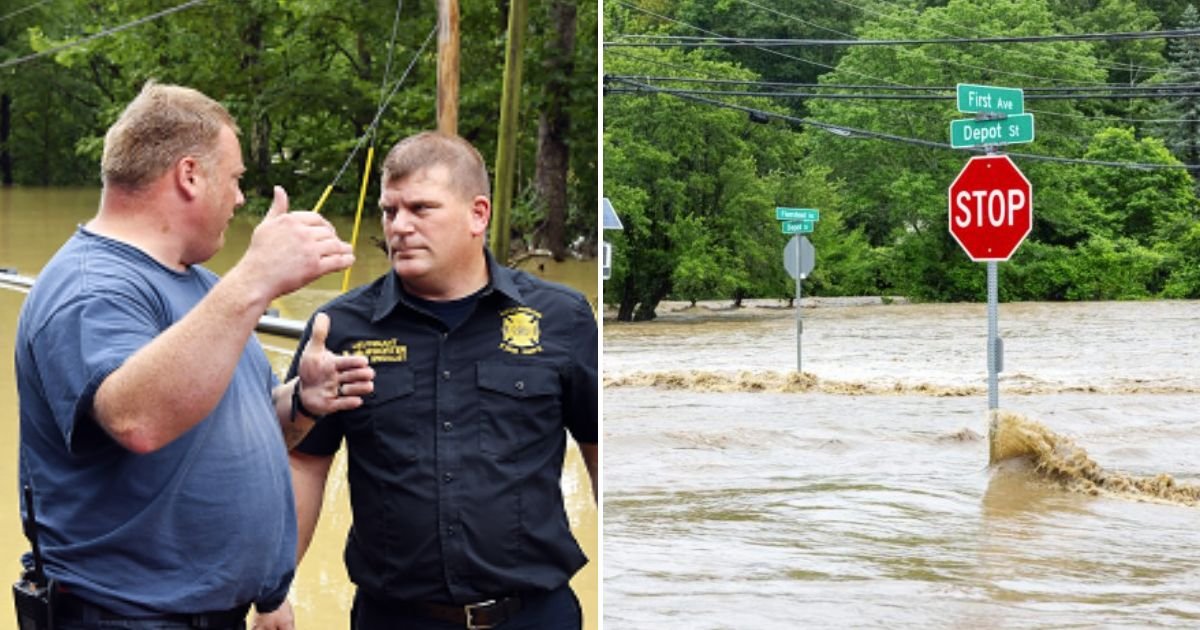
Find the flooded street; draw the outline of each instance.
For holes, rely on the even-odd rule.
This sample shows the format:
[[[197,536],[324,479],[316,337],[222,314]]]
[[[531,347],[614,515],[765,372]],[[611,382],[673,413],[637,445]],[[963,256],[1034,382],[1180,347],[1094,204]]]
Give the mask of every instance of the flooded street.
[[[344,448],[336,457],[329,477],[321,518],[311,547],[300,567],[291,593],[298,629],[346,628],[354,590],[344,568],[342,555],[346,535],[351,523]],[[96,212],[99,190],[89,189],[0,189],[0,267],[14,268],[22,274],[33,277],[79,224],[86,221]],[[18,409],[13,368],[13,338],[24,293],[0,288],[0,444],[6,444],[9,452],[0,459],[0,567],[8,567],[0,576],[17,580],[20,556],[30,546],[22,535],[18,509],[17,482]],[[588,630],[598,627],[598,519],[587,473],[576,448],[569,447],[562,483],[571,527],[590,561],[571,582],[583,606]],[[306,320],[314,310],[340,292],[343,274],[333,274],[272,304],[284,318]],[[546,261],[543,269],[536,269],[538,259],[530,259],[530,270],[547,279],[572,285],[585,293],[594,306],[597,302],[596,261],[567,261],[559,266]],[[380,231],[373,212],[365,215],[350,286],[366,283],[388,270],[387,259],[373,248],[367,237]],[[258,218],[238,216],[227,231],[225,248],[205,266],[221,274],[232,266],[245,250]],[[262,335],[258,336],[281,379],[296,347],[293,339]],[[349,236],[354,217],[335,217],[333,221],[344,239]],[[0,630],[16,628],[15,615],[0,608]]]
[[[804,377],[795,377],[794,311],[778,308],[664,311],[661,320],[637,325],[605,321],[605,620],[612,628],[911,627],[983,628],[1195,626],[1200,622],[1200,505],[1136,500],[1106,492],[1075,492],[1016,458],[990,469],[984,355],[987,322],[983,305],[882,305],[805,308]],[[1105,469],[1144,477],[1166,472],[1178,484],[1200,484],[1200,341],[1194,336],[1197,302],[1001,304],[1000,325],[1006,352],[999,403],[1072,440]]]

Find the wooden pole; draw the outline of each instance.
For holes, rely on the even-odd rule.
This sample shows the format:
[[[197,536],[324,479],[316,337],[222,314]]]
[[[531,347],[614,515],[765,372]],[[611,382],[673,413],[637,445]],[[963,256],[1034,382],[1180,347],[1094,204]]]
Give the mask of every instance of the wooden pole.
[[[438,47],[437,92],[436,106],[437,110],[437,127],[440,132],[457,135],[457,125],[460,65],[459,60],[460,41],[459,26],[459,0],[438,0]]]
[[[524,33],[527,26],[527,0],[511,0],[508,27],[508,37],[501,104],[490,234],[490,245],[493,256],[503,264],[507,264],[509,245],[509,213],[514,195],[514,176],[515,166]]]

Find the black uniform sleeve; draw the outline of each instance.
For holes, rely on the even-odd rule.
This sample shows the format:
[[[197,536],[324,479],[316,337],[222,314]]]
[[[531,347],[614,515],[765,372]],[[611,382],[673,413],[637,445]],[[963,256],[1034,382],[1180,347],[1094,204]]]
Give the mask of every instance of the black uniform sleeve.
[[[598,442],[598,328],[591,308],[585,298],[579,295],[573,311],[575,322],[572,349],[567,390],[564,397],[563,415],[567,428],[577,443],[594,444]]]

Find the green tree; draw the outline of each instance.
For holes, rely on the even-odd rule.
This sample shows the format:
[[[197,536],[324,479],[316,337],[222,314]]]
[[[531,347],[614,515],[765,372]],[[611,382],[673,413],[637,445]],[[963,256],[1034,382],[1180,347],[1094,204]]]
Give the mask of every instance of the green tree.
[[[1200,96],[1180,96],[1165,102],[1158,111],[1163,119],[1177,119],[1175,123],[1161,125],[1159,129],[1173,154],[1186,164],[1200,164]],[[1172,39],[1169,50],[1169,63],[1161,78],[1162,82],[1200,85],[1200,43],[1192,38]],[[1200,15],[1193,4],[1188,4],[1181,17],[1180,28],[1197,28],[1200,24]]]
[[[0,89],[12,95],[9,147],[14,182],[26,184],[93,184],[105,129],[148,78],[193,86],[224,102],[240,123],[248,171],[245,184],[250,212],[264,210],[273,183],[289,188],[295,208],[312,207],[372,123],[385,88],[390,89],[413,61],[412,71],[382,115],[374,142],[384,150],[398,138],[434,126],[436,46],[431,43],[414,63],[414,57],[436,22],[435,3],[403,3],[394,50],[388,51],[397,4],[394,0],[250,0],[205,3],[4,71]],[[585,15],[578,21],[579,45],[571,52],[558,47],[554,29],[535,30],[527,40],[533,58],[572,57],[549,72],[526,72],[518,158],[518,198],[532,199],[541,99],[547,85],[565,85],[569,95],[562,110],[579,123],[548,134],[570,150],[568,168],[554,175],[564,181],[569,205],[561,241],[594,240],[595,224],[595,2],[565,2]],[[497,116],[506,24],[504,3],[460,3],[461,61],[458,132],[477,146],[488,161],[495,155]],[[179,4],[165,0],[131,0],[121,3],[59,0],[49,7],[0,23],[0,62],[60,45]],[[324,210],[331,213],[353,213],[366,156],[361,150],[341,175]],[[391,53],[390,74],[383,85]]]
[[[1085,174],[1081,181],[1086,193],[1095,200],[1096,212],[1089,217],[1089,229],[1112,239],[1124,235],[1146,246],[1158,241],[1169,241],[1197,219],[1197,200],[1192,188],[1192,180],[1183,169],[1128,170],[1086,165],[1082,170]],[[1092,140],[1085,157],[1090,160],[1131,162],[1147,164],[1179,164],[1178,160],[1167,151],[1161,140],[1154,138],[1136,139],[1131,128],[1108,128],[1098,133]]]
[[[674,293],[689,299],[762,295],[783,278],[778,252],[784,241],[772,214],[775,198],[773,181],[796,166],[799,156],[795,135],[749,121],[745,113],[660,95],[610,95],[605,102],[605,192],[621,214],[626,230],[613,238],[616,249],[613,278],[608,283],[607,299],[618,303],[619,319],[651,319],[659,302]],[[669,51],[644,54],[657,63],[734,77],[753,78],[753,74],[726,63],[707,60],[704,54]],[[613,74],[635,74],[641,61],[616,56],[605,66]]]

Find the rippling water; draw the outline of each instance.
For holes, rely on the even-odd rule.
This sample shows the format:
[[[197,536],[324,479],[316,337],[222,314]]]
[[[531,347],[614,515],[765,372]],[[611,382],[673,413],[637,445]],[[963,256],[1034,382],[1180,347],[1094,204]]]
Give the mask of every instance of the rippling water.
[[[1024,457],[990,467],[984,362],[986,322],[982,305],[879,305],[805,310],[804,377],[789,374],[795,363],[794,323],[788,310],[754,309],[723,313],[688,310],[648,324],[605,323],[605,621],[612,628],[915,627],[1200,626],[1200,512],[1195,505],[1134,500],[1108,492],[1074,491]],[[1076,445],[1108,473],[1152,478],[1165,472],[1179,485],[1200,484],[1200,343],[1194,336],[1196,302],[1002,305],[1000,322],[1007,353],[999,402]]]

